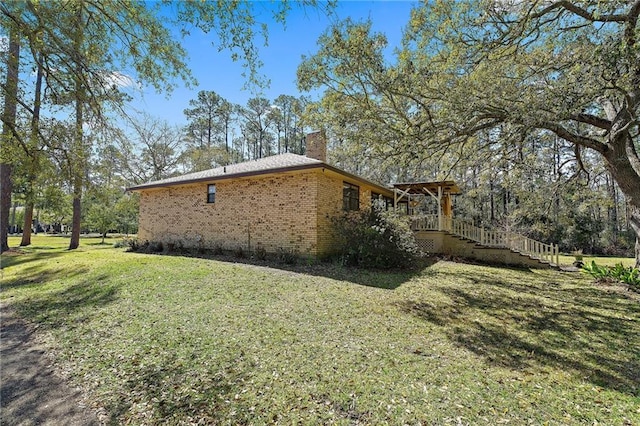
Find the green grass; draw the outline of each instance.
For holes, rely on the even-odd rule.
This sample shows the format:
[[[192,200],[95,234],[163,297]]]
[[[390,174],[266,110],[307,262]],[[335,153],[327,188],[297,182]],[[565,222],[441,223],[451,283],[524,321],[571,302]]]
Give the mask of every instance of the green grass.
[[[326,265],[298,267],[306,273],[188,257],[135,254],[97,244],[99,240],[83,240],[79,251],[65,251],[67,239],[38,236],[24,254],[3,257],[2,299],[39,327],[57,354],[60,363],[98,406],[104,407],[111,423],[156,424],[261,424],[277,422],[287,424],[640,424],[640,301],[637,293],[595,285],[586,274],[508,269],[440,262],[418,271],[403,273],[354,271]]]
[[[596,256],[584,255],[582,260],[584,264],[590,263],[594,261],[601,266],[613,266],[620,263],[627,267],[635,266],[635,259],[633,258],[622,257],[602,256]],[[574,255],[560,255],[559,260],[561,265],[571,265],[576,260]]]

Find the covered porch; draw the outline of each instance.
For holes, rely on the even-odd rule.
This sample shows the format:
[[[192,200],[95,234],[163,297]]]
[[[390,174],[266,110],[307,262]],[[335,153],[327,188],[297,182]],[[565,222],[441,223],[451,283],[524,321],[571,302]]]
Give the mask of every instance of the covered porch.
[[[453,216],[453,196],[463,193],[454,181],[436,181],[434,182],[422,182],[400,183],[394,184],[394,203],[396,210],[411,216],[411,226],[414,231],[428,230],[445,231],[451,231]]]
[[[538,262],[559,265],[559,250],[556,244],[546,244],[506,230],[488,229],[476,226],[472,222],[459,218],[455,218],[453,213],[454,197],[463,193],[455,181],[434,181],[432,182],[411,182],[394,184],[394,204],[396,211],[410,216],[411,229],[414,231],[418,245],[427,253],[441,253],[501,263],[516,264],[523,266],[533,266]]]

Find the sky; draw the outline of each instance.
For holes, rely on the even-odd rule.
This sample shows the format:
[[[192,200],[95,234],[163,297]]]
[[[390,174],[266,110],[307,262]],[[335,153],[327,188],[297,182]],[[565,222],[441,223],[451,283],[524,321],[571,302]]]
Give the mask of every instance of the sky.
[[[339,1],[335,13],[338,18],[330,18],[312,9],[293,9],[289,15],[285,27],[278,23],[266,21],[269,26],[269,46],[260,48],[260,58],[264,64],[260,72],[272,82],[269,88],[263,90],[260,95],[272,101],[281,94],[296,96],[304,95],[316,99],[320,93],[300,93],[296,86],[296,71],[303,55],[312,56],[317,50],[316,44],[319,37],[331,24],[333,20],[350,18],[356,22],[372,19],[373,31],[385,33],[389,42],[389,55],[400,42],[403,28],[409,20],[410,9],[417,3],[408,1],[375,1]],[[194,76],[198,82],[197,86],[188,89],[182,83],[170,94],[163,93],[159,94],[150,86],[135,90],[130,93],[134,98],[133,109],[145,112],[151,116],[166,120],[173,125],[182,125],[186,123],[183,110],[188,107],[189,100],[194,99],[200,90],[214,91],[227,100],[235,104],[245,105],[248,99],[258,94],[244,88],[246,81],[242,76],[243,71],[242,62],[233,62],[229,51],[220,51],[211,44],[211,36],[196,31],[181,41],[189,56],[188,63]],[[256,7],[268,7],[268,3],[256,1]],[[262,39],[258,39],[258,44],[262,46]],[[268,12],[263,15],[268,19]]]

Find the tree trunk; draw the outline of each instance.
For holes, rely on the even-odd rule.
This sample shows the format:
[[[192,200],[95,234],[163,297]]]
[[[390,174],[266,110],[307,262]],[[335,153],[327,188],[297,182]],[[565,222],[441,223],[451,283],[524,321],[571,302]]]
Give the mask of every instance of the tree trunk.
[[[640,206],[629,204],[629,221],[631,226],[634,231],[636,236],[635,251],[635,267],[640,269]]]
[[[0,195],[1,199],[0,206],[0,234],[1,246],[0,253],[9,250],[8,241],[9,215],[11,204],[12,182],[11,178],[12,166],[6,163],[0,163]]]
[[[32,152],[27,153],[30,162],[29,181],[27,182],[28,188],[26,196],[24,224],[22,238],[20,246],[27,246],[31,244],[31,229],[33,221],[33,212],[35,199],[34,188],[36,177],[38,170],[39,156],[37,147],[39,138],[38,133],[40,120],[41,98],[43,75],[43,54],[39,53],[37,63],[37,72],[34,96],[34,105],[33,114],[31,122],[31,136]]]
[[[73,194],[73,205],[72,228],[71,236],[70,241],[69,250],[73,250],[79,247],[79,243],[81,224],[81,205],[82,183],[82,178],[78,176],[74,177]]]
[[[12,27],[10,31],[9,48],[7,66],[5,98],[3,115],[2,144],[5,148],[14,137],[12,128],[16,122],[18,85],[19,73],[19,57],[20,49],[18,31]],[[11,206],[12,184],[12,166],[9,162],[7,153],[3,152],[0,157],[0,253],[9,249],[8,242],[9,214]]]
[[[634,142],[628,131],[621,131],[616,134],[616,138],[609,143],[610,149],[603,154],[607,164],[608,169],[626,198],[629,206],[629,222],[636,236],[635,253],[635,264],[636,268],[640,268],[640,170],[636,170],[633,163],[635,156]]]
[[[83,142],[83,104],[85,100],[85,90],[82,79],[82,46],[83,42],[82,1],[77,6],[77,18],[78,26],[75,40],[74,41],[74,53],[76,64],[74,88],[75,106],[75,122],[71,157],[74,163],[70,165],[73,175],[73,204],[72,229],[69,250],[78,249],[81,224],[81,201],[83,185],[83,179],[85,171],[85,156]]]
[[[33,215],[34,205],[32,201],[27,201],[25,207],[24,226],[20,246],[27,246],[31,244],[31,229],[33,221]]]

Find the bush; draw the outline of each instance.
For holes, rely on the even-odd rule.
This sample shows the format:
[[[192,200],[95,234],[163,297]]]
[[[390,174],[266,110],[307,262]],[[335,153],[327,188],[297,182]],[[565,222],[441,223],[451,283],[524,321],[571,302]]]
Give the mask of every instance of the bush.
[[[151,241],[148,248],[150,252],[155,253],[163,252],[164,250],[164,246],[163,242],[159,241]]]
[[[347,212],[334,219],[334,228],[341,241],[340,256],[343,264],[378,269],[387,269],[411,266],[422,254],[416,243],[414,235],[409,226],[408,220],[392,212],[385,211],[383,207],[375,203],[371,210]]]
[[[135,238],[125,238],[120,241],[119,241],[114,244],[114,248],[127,248],[127,251],[133,252],[137,252],[140,248],[140,246],[139,241]]]
[[[292,250],[288,249],[283,249],[281,248],[277,250],[276,256],[277,262],[285,264],[292,265],[297,263],[298,257],[296,253]]]
[[[598,280],[610,280],[622,282],[629,285],[632,290],[640,291],[640,270],[632,267],[626,267],[620,263],[612,267],[600,266],[595,263],[593,260],[591,263],[584,266],[582,269]]]
[[[254,257],[259,260],[266,260],[267,256],[267,254],[266,249],[265,249],[262,247],[256,247],[254,251]]]
[[[246,253],[242,246],[237,246],[233,251],[234,258],[235,257],[240,259],[247,258]]]

